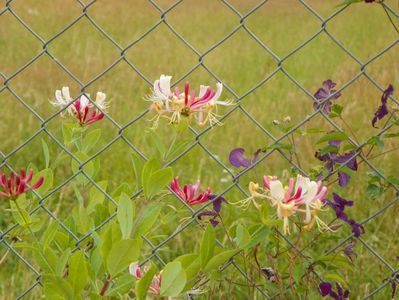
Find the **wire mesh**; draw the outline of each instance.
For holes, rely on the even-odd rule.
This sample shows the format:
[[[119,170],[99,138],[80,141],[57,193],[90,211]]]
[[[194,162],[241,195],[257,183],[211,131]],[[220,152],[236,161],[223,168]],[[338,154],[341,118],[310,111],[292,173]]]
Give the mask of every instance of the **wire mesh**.
[[[42,49],[21,67],[11,74],[5,74],[0,70],[1,81],[0,94],[7,91],[40,122],[40,128],[11,151],[7,153],[0,152],[1,162],[0,167],[13,170],[8,161],[36,137],[43,133],[79,165],[79,171],[68,178],[43,197],[33,191],[40,204],[30,212],[34,214],[41,210],[52,219],[58,218],[46,207],[46,200],[78,176],[82,175],[108,199],[113,205],[117,206],[116,201],[84,170],[85,166],[120,140],[146,161],[146,157],[125,135],[125,131],[147,115],[148,109],[144,111],[125,125],[121,125],[109,115],[105,116],[116,130],[118,134],[92,156],[83,161],[77,157],[47,128],[50,121],[59,116],[62,110],[46,118],[41,117],[10,85],[14,78],[42,57],[47,57],[59,66],[81,89],[81,93],[76,99],[86,92],[86,89],[122,62],[129,66],[150,88],[153,82],[125,55],[128,50],[135,47],[148,35],[163,24],[176,37],[176,42],[191,50],[199,60],[173,84],[181,82],[196,70],[201,68],[216,80],[223,83],[225,88],[233,95],[238,104],[221,117],[221,121],[228,119],[234,111],[239,111],[276,144],[282,141],[316,116],[320,116],[337,131],[344,131],[321,108],[315,111],[278,138],[260,124],[242,105],[246,97],[281,73],[309,98],[309,102],[316,101],[312,93],[305,88],[284,66],[284,62],[297,53],[318,36],[325,35],[357,64],[358,71],[356,75],[345,83],[337,92],[344,91],[361,77],[365,78],[380,91],[385,90],[366,72],[366,67],[398,44],[398,38],[384,49],[373,55],[366,61],[362,61],[341,43],[329,30],[329,23],[350,6],[338,7],[329,17],[323,17],[304,0],[297,0],[298,3],[318,20],[320,27],[318,31],[307,38],[297,47],[282,57],[273,52],[246,24],[248,18],[269,1],[262,0],[243,15],[233,4],[226,0],[219,1],[238,18],[238,22],[229,33],[204,51],[200,51],[190,44],[168,21],[168,15],[186,0],[178,0],[164,10],[155,0],[147,0],[159,14],[159,19],[143,33],[124,47],[102,28],[91,15],[90,8],[96,1],[85,2],[76,0],[80,7],[80,13],[60,31],[48,39],[43,38],[29,26],[13,7],[15,0],[7,0],[0,12],[0,17],[10,13],[41,45]],[[206,64],[205,59],[210,53],[232,37],[240,29],[266,53],[272,57],[275,63],[275,69],[254,86],[241,95],[228,85]],[[120,55],[109,65],[86,83],[81,80],[49,50],[49,45],[72,28],[80,19],[86,19],[97,32],[111,43]],[[269,158],[273,153],[277,153],[302,174],[307,175],[285,152],[278,148],[272,148],[264,153],[260,159],[248,168],[235,175],[200,139],[212,128],[208,127],[200,131],[190,128],[194,136],[191,144],[167,165],[171,165],[186,155],[193,147],[197,146],[204,150],[231,178],[231,184],[219,195],[223,195],[233,188],[238,188],[244,194],[248,193],[240,184],[240,177]],[[19,295],[18,299],[25,298],[33,289],[40,289],[40,273],[4,238],[19,225],[16,224],[1,232],[0,241],[7,250],[11,252],[29,269],[36,275],[36,281]],[[193,217],[159,244],[154,244],[143,235],[144,240],[152,250],[151,255],[145,258],[144,262],[154,258],[164,265],[167,263],[158,254],[158,250],[182,232],[198,219],[196,217],[206,206],[196,211],[186,205]],[[398,275],[399,269],[396,269],[381,256],[371,245],[361,238],[358,238],[372,256],[384,266],[390,274],[389,278],[378,287],[370,292],[364,299],[369,299],[387,286]],[[255,287],[264,298],[271,299],[279,298],[279,294],[271,295],[254,283],[236,261],[232,259],[222,269],[233,267],[249,282]],[[353,155],[366,163],[368,167],[389,183],[385,175],[362,154],[361,150],[367,143],[360,144],[351,138],[350,142],[356,149]],[[80,238],[59,220],[62,227],[75,241],[77,249],[93,234],[89,232]],[[399,197],[395,198],[363,220],[361,224],[368,223],[397,202]],[[305,249],[300,249],[283,234],[279,233],[289,246],[311,264],[312,260]],[[326,255],[332,253],[354,236],[350,234],[333,248],[326,251]],[[386,3],[381,3],[395,19],[399,19],[399,14]],[[114,219],[114,213],[93,230],[96,231]],[[381,135],[390,129],[389,125],[377,134]],[[398,195],[399,187],[390,183]],[[135,198],[143,191],[137,191],[131,198]],[[329,177],[338,172],[341,168],[337,168]],[[392,101],[399,104],[397,100],[391,97]],[[187,297],[194,298],[194,294]]]

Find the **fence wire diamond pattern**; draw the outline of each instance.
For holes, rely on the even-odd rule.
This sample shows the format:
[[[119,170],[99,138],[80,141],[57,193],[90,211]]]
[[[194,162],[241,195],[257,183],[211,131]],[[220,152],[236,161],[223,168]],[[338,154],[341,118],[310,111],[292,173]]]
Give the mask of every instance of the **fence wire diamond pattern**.
[[[7,92],[40,122],[40,128],[11,151],[7,153],[0,152],[1,161],[0,168],[13,170],[7,161],[40,134],[44,134],[64,152],[79,165],[79,171],[71,176],[43,197],[34,192],[39,201],[39,205],[31,211],[31,215],[43,210],[50,218],[58,219],[46,206],[46,201],[80,174],[84,176],[116,207],[117,203],[83,168],[94,159],[103,153],[120,140],[145,160],[148,158],[125,136],[125,131],[147,115],[148,109],[143,111],[125,125],[121,125],[109,115],[104,116],[117,131],[117,135],[87,160],[82,161],[67,149],[63,143],[47,128],[49,123],[63,111],[59,111],[45,119],[29,105],[10,85],[13,79],[41,58],[47,57],[60,67],[69,78],[79,85],[81,92],[80,96],[94,83],[120,64],[128,66],[151,88],[153,80],[145,75],[145,70],[141,69],[125,55],[160,26],[164,25],[175,38],[175,43],[192,51],[195,55],[197,60],[174,84],[180,83],[197,69],[205,71],[216,80],[222,82],[224,86],[237,100],[237,104],[220,119],[226,121],[235,111],[239,111],[270,139],[275,143],[280,142],[313,118],[320,116],[339,132],[343,130],[320,109],[313,112],[282,136],[276,137],[259,122],[241,105],[245,98],[270,81],[279,74],[283,75],[305,94],[309,97],[309,102],[316,101],[312,92],[307,90],[285,67],[285,61],[294,56],[309,43],[321,35],[326,36],[349,57],[357,64],[357,74],[343,85],[339,91],[344,91],[361,77],[366,79],[382,93],[385,88],[378,84],[366,70],[367,66],[398,45],[399,39],[395,40],[384,49],[373,55],[366,61],[362,61],[348,49],[330,31],[329,25],[332,20],[347,10],[348,6],[339,7],[328,17],[323,17],[304,0],[296,0],[300,5],[318,20],[320,28],[296,47],[280,58],[273,50],[246,25],[246,20],[269,1],[262,0],[243,15],[233,4],[226,0],[219,1],[238,18],[235,27],[226,35],[204,51],[200,51],[190,44],[169,22],[168,16],[186,0],[177,1],[164,10],[155,0],[148,0],[148,2],[158,14],[158,20],[137,38],[123,48],[95,19],[91,14],[91,8],[96,2],[76,1],[80,8],[80,13],[67,25],[52,37],[45,39],[29,26],[14,7],[16,0],[5,1],[0,13],[0,17],[11,16],[24,27],[27,32],[41,45],[42,49],[12,74],[6,74],[0,69],[1,79],[0,94]],[[273,71],[248,90],[240,95],[212,70],[204,60],[210,53],[227,41],[238,31],[243,32],[269,56],[274,60],[275,65]],[[110,42],[120,55],[103,70],[86,82],[79,78],[49,50],[49,46],[60,37],[72,29],[82,19],[87,20],[95,31]],[[167,164],[172,164],[186,155],[193,147],[198,146],[209,155],[209,159],[215,162],[232,177],[230,184],[220,195],[227,193],[231,188],[237,188],[247,195],[246,189],[240,184],[240,177],[267,159],[274,153],[278,153],[284,159],[306,176],[305,171],[287,156],[285,152],[277,148],[269,150],[251,167],[235,175],[200,139],[212,128],[208,127],[200,131],[190,128],[193,134],[192,144]],[[13,253],[36,277],[36,281],[17,297],[18,299],[27,298],[33,289],[40,289],[40,273],[13,246],[5,237],[19,225],[16,224],[1,232],[0,241],[7,251]],[[388,279],[363,298],[369,299],[388,286],[396,277],[399,271],[383,258],[371,245],[361,238],[359,240],[375,259],[386,268]],[[196,216],[205,208],[195,211],[187,205],[193,217],[162,242],[156,245],[144,236],[144,240],[153,251],[143,262],[154,259],[163,265],[167,263],[158,255],[158,250],[196,221]],[[265,299],[278,299],[280,294],[270,295],[262,287],[253,282],[240,265],[233,258],[222,269],[235,268],[249,284],[253,285]],[[384,180],[388,181],[382,172],[362,155],[360,150],[365,146],[352,139],[350,141],[356,148],[356,155]],[[76,242],[76,248],[83,247],[92,232],[79,237],[59,220],[61,226]],[[363,220],[362,224],[370,222],[398,201],[399,196],[395,198]],[[289,246],[311,264],[313,259],[306,253],[306,249],[301,249],[285,236],[281,234]],[[326,255],[333,253],[354,235],[349,235],[333,248],[326,251]],[[397,20],[399,15],[392,7],[383,2],[386,10]],[[95,231],[114,219],[115,213],[96,227]],[[378,133],[382,134],[391,128],[387,127]],[[139,191],[130,197],[135,198],[142,192]],[[398,195],[399,187],[392,185]],[[195,295],[187,295],[188,298],[194,299]],[[395,103],[399,102],[392,98]]]

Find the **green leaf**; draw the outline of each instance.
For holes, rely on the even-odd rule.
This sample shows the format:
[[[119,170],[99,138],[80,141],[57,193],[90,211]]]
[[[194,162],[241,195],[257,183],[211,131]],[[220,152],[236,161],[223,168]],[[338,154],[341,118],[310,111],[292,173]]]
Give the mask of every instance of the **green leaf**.
[[[374,199],[376,199],[380,197],[384,192],[384,188],[379,185],[375,184],[369,184],[367,187],[366,192],[369,198]]]
[[[155,172],[151,174],[149,181],[146,187],[147,189],[148,190],[144,190],[144,193],[148,199],[150,199],[158,193],[167,185],[173,180],[173,171],[171,167],[167,167],[169,168],[162,169]]]
[[[277,149],[281,149],[291,151],[293,147],[291,144],[275,143],[271,145],[266,147],[266,150]]]
[[[203,235],[202,240],[200,246],[200,251],[201,267],[204,268],[213,255],[214,254],[215,242],[216,237],[214,228],[209,224],[208,225]]]
[[[49,168],[50,160],[50,155],[49,148],[46,142],[42,139],[41,141],[42,143],[42,147],[45,160],[45,164],[46,168]]]
[[[82,151],[86,153],[87,153],[96,145],[99,140],[101,136],[101,129],[95,129],[88,133],[82,140]]]
[[[51,248],[47,248],[47,249],[43,251],[40,249],[36,249],[33,253],[36,262],[43,271],[48,274],[53,274],[57,273],[55,272],[57,265],[58,259],[59,259]]]
[[[114,297],[126,294],[131,290],[134,285],[134,281],[136,280],[132,275],[128,274],[123,274],[125,275],[120,276],[112,286],[106,293],[106,296]]]
[[[80,295],[84,289],[87,283],[88,279],[88,271],[83,251],[75,251],[70,258],[68,272],[68,281],[71,285],[73,289],[73,292],[76,297]]]
[[[91,178],[93,178],[96,170],[95,169],[95,159],[89,160],[90,157],[85,153],[80,151],[80,152],[75,153],[76,158],[82,163],[88,161],[82,168],[86,175],[87,175]],[[71,162],[71,168],[74,174],[80,172],[80,165],[77,161],[73,159]],[[88,182],[88,180],[85,175],[81,174],[76,177],[81,184],[83,184]]]
[[[205,267],[204,270],[205,273],[209,272],[216,268],[225,263],[232,257],[238,253],[240,251],[235,249],[233,250],[227,250],[220,253],[212,257]]]
[[[374,136],[368,140],[367,143],[367,144],[372,145],[379,146],[377,147],[383,148],[384,146],[384,142],[380,136]]]
[[[44,177],[44,181],[42,185],[37,189],[35,191],[42,196],[42,197],[46,195],[46,194],[53,186],[53,172],[52,170],[47,168],[35,174],[34,175],[32,179],[32,183],[35,183],[40,177]]]
[[[158,220],[159,215],[162,209],[162,205],[161,205],[157,203],[150,206],[149,206],[142,210],[138,215],[138,217],[135,222],[133,227],[133,231],[132,234],[133,238],[139,237],[146,234],[151,230],[153,226]]]
[[[341,275],[333,273],[327,273],[329,274],[324,274],[323,277],[326,281],[330,281],[328,280],[339,282],[341,285],[346,286],[347,286],[347,282],[345,280]]]
[[[129,196],[124,193],[120,195],[117,212],[117,217],[119,224],[123,240],[124,239],[128,239],[130,236],[133,227],[134,209],[133,204]]]
[[[343,107],[337,104],[333,104],[335,105],[332,105],[331,109],[331,113],[329,115],[330,118],[340,117],[343,109]]]
[[[108,255],[107,260],[107,268],[110,274],[112,279],[121,272],[128,269],[129,264],[137,260],[139,256],[140,252],[140,245],[138,240],[134,239],[129,239],[125,240],[121,240],[115,243],[112,247]]]
[[[156,159],[154,158],[146,162],[143,168],[141,176],[141,181],[143,186],[144,194],[147,197],[149,189],[150,189],[150,179],[152,174],[161,169],[161,167],[160,162]]]
[[[146,300],[147,295],[149,287],[151,284],[153,279],[157,272],[157,269],[154,267],[151,268],[146,272],[140,280],[138,280],[136,287],[136,295],[138,300]]]
[[[193,253],[188,253],[190,254],[185,254],[178,257],[173,261],[180,262],[182,266],[186,273],[187,280],[189,280],[193,277],[196,276],[201,268],[201,260],[199,254]]]
[[[41,244],[43,249],[46,249],[50,244],[53,240],[57,232],[58,228],[58,221],[53,221],[47,228],[43,234],[42,238],[41,239]]]
[[[162,280],[160,296],[164,296],[175,297],[179,295],[183,290],[186,284],[187,280],[185,272],[182,267],[181,262],[171,262],[166,265],[162,273]]]
[[[67,263],[71,254],[71,249],[69,248],[63,252],[63,254],[59,257],[55,270],[56,275],[61,276],[63,276]]]
[[[61,277],[53,275],[46,274],[42,274],[41,277],[41,282],[43,283],[45,296],[49,299],[61,299],[72,300],[74,299],[74,295],[72,286],[66,280]]]
[[[89,194],[87,208],[88,213],[90,214],[94,211],[95,207],[99,204],[102,204],[105,198],[105,194],[98,188],[96,186],[92,186],[89,191]],[[96,182],[99,187],[104,191],[107,191],[108,181],[105,180],[103,181]]]
[[[319,150],[319,154],[321,155],[324,155],[328,153],[338,153],[338,148],[334,146],[330,145],[326,145],[328,146],[322,148],[322,149]]]
[[[141,157],[135,152],[131,152],[131,158],[133,169],[134,175],[134,179],[136,183],[136,189],[138,189],[141,187],[142,183],[142,172],[144,164],[142,157]]]
[[[252,234],[251,239],[248,244],[245,245],[245,248],[250,248],[261,242],[265,243],[266,240],[268,243],[268,239],[270,234],[270,230],[268,227],[264,226],[261,227],[261,228]]]
[[[395,132],[397,133],[384,133],[382,136],[382,138],[390,138],[397,137],[399,136],[399,132]]]
[[[348,137],[345,133],[337,132],[330,132],[332,133],[328,133],[318,140],[316,143],[317,144],[334,140],[338,140],[342,141],[343,140],[347,140],[348,138]]]
[[[250,234],[246,228],[240,224],[238,224],[236,230],[236,236],[237,244],[239,248],[245,248],[248,243],[250,242],[251,238]]]

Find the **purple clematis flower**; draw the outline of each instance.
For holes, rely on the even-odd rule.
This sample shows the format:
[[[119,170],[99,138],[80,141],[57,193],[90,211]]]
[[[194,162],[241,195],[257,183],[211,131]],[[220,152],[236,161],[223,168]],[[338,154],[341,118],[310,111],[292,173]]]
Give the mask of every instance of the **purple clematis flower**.
[[[325,167],[329,172],[330,175],[334,170],[335,164],[343,164],[353,171],[357,171],[358,167],[355,151],[351,151],[343,154],[339,154],[332,152],[321,155],[317,151],[315,157],[321,161],[325,162]],[[339,186],[344,187],[348,185],[350,180],[350,175],[344,172],[338,171]],[[340,145],[341,141],[329,141],[329,145],[337,148],[338,152]]]
[[[353,206],[353,201],[349,201],[344,199],[337,194],[333,192],[333,201],[329,201],[328,199],[324,199],[323,202],[324,204],[333,208],[336,214],[336,217],[350,225],[352,227],[352,231],[355,237],[358,237],[365,232],[364,227],[359,223],[352,219],[350,219],[344,211],[345,207],[348,206]]]
[[[332,89],[336,86],[336,83],[335,83],[329,79],[323,82],[323,87],[319,89],[318,90],[314,95],[314,96],[317,100],[314,104],[313,106],[315,110],[319,109],[321,106],[324,113],[329,114],[331,111],[332,99],[336,99],[340,97],[342,93],[336,93],[336,90]],[[328,98],[329,99],[324,102],[323,101]],[[319,102],[323,102],[322,104]]]
[[[328,295],[333,299],[336,300],[342,300],[349,299],[350,290],[343,290],[342,286],[340,284],[336,283],[337,291],[333,291],[332,286],[330,283],[326,282],[322,282],[319,286],[319,291],[323,298],[324,297]]]
[[[221,206],[223,202],[227,203],[226,199],[223,197],[217,197],[216,199],[216,195],[210,195],[208,199],[212,201],[213,206],[213,210],[206,210],[198,214],[197,218],[201,221],[203,217],[210,217],[209,221],[213,227],[216,227],[219,223],[220,222],[216,219],[219,215],[221,210]]]
[[[240,167],[244,167],[246,168],[255,163],[261,150],[261,149],[256,150],[256,151],[253,156],[252,160],[249,160],[244,153],[246,151],[242,148],[235,148],[230,152],[229,159],[230,163],[235,167],[239,168]]]
[[[384,89],[384,91],[381,98],[381,104],[376,111],[372,120],[372,126],[376,128],[375,123],[378,121],[376,120],[380,120],[388,114],[387,100],[393,93],[394,89],[391,83],[385,91]]]

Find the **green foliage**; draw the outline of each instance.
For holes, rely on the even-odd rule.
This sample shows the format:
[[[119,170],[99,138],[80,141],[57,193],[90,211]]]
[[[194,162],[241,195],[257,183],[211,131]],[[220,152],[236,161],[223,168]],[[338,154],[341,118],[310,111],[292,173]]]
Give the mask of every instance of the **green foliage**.
[[[214,229],[211,225],[208,225],[206,229],[202,238],[200,250],[201,267],[204,268],[209,261],[212,257],[214,253],[216,237]]]
[[[124,239],[128,239],[130,237],[133,227],[134,211],[134,207],[132,203],[132,200],[124,193],[120,196],[118,205],[119,204],[117,212],[117,217],[122,235],[123,240]]]
[[[167,296],[174,297],[179,295],[183,290],[186,284],[187,280],[186,274],[180,262],[171,262],[167,264],[163,270],[162,277],[161,291],[160,294],[162,296]]]
[[[107,256],[107,269],[110,275],[114,278],[122,272],[127,269],[130,264],[138,259],[140,252],[140,242],[136,239],[129,239],[125,240],[121,240],[113,244]]]
[[[144,300],[146,299],[149,287],[150,286],[153,279],[157,272],[157,268],[153,267],[146,272],[140,280],[138,280],[136,287],[136,295],[138,300]]]

